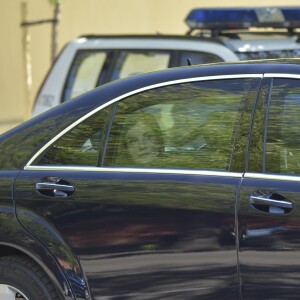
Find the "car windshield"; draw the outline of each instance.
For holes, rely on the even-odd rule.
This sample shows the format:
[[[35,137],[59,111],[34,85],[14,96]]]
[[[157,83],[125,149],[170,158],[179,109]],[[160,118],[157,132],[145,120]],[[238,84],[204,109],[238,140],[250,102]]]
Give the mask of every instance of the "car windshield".
[[[300,49],[291,49],[289,50],[274,50],[270,51],[244,52],[236,52],[236,54],[239,58],[241,60],[249,60],[264,59],[268,59],[287,58],[295,58],[300,57]]]

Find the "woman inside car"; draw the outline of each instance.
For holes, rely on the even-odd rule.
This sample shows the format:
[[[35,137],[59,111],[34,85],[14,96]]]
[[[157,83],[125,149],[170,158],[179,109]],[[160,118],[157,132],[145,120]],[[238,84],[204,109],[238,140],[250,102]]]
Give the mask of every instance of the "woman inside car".
[[[161,129],[155,118],[151,114],[144,112],[138,112],[127,116],[125,121],[121,128],[120,133],[121,144],[118,152],[116,161],[118,165],[137,166],[142,167],[155,166],[159,160],[159,157],[162,157],[164,152],[164,142]]]

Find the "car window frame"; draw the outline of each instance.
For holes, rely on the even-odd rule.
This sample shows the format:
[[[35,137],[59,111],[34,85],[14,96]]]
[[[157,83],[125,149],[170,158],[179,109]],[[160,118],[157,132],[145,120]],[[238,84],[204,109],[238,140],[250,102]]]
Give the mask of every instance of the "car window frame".
[[[95,166],[87,165],[83,164],[79,165],[79,164],[75,166],[81,167],[80,166],[86,167],[84,166],[91,167],[98,167],[101,165],[102,161],[103,151],[105,151],[106,140],[107,138],[107,134],[110,128],[111,124],[112,115],[114,112],[114,106],[107,106],[109,107],[104,107],[104,108],[91,115],[88,117],[92,117],[94,116],[98,113],[99,114],[104,111],[102,110],[106,108],[105,117],[102,128],[103,130],[99,143],[98,149],[95,151],[97,151],[97,155],[95,155],[96,161]],[[87,117],[80,122],[74,122],[72,125],[75,123],[77,124],[68,130],[63,130],[63,134],[59,135],[59,137],[55,139],[55,141],[42,151],[35,159],[39,162],[43,155],[47,153],[50,149],[53,146],[58,142],[60,141],[60,138],[62,138],[66,135],[70,133],[76,126],[80,125],[87,120],[89,119]],[[45,165],[51,167],[58,166],[60,165],[53,164],[54,165],[50,164],[49,165]],[[61,166],[67,167],[71,165],[64,164],[61,164]],[[85,141],[87,141],[91,138],[89,138]],[[37,164],[40,166],[42,165]]]
[[[273,81],[276,79],[284,79],[288,80],[290,79],[295,80],[299,80],[299,84],[300,82],[300,75],[296,74],[290,74],[280,73],[272,74],[274,73],[270,73],[263,76],[266,78],[270,78],[271,80],[268,98],[267,99],[267,106],[265,114],[264,130],[264,134],[263,155],[263,165],[262,176],[266,176],[266,178],[280,178],[285,179],[289,178],[288,180],[294,180],[290,178],[298,178],[300,178],[300,174],[295,174],[295,175],[288,173],[280,173],[268,172],[266,166],[266,153],[267,145],[268,123],[268,118],[269,112],[271,108],[272,101]]]
[[[268,110],[271,92],[272,86],[272,78],[265,77],[262,78],[257,99],[253,111],[251,126],[249,136],[249,142],[248,147],[247,154],[246,173],[264,173],[265,167],[265,150],[266,134],[267,126]],[[257,142],[257,137],[261,138],[262,149],[256,148],[254,146]],[[259,117],[263,120],[261,126],[262,127],[258,127],[256,122]],[[255,166],[258,162],[259,166]]]
[[[263,148],[260,154],[260,158],[262,162],[261,164],[261,168],[249,170],[249,165],[245,173],[245,177],[250,178],[264,179],[279,180],[300,181],[300,174],[292,175],[293,174],[275,173],[270,173],[266,172],[266,145],[267,137],[268,115],[270,107],[271,97],[273,85],[273,79],[295,79],[300,80],[300,75],[296,74],[288,73],[265,73],[263,77],[262,82],[266,82],[268,85],[268,90],[265,95],[265,97],[261,97],[259,101],[264,102],[265,108],[263,114],[264,121],[263,124]],[[248,154],[249,156],[248,163],[251,159],[251,153],[253,149],[252,141],[250,141],[249,153]],[[255,111],[254,119],[257,114],[257,111]]]
[[[241,100],[237,118],[235,121],[235,125],[233,129],[234,133],[232,138],[232,144],[230,145],[231,149],[228,159],[228,169],[226,170],[221,168],[215,170],[207,168],[208,169],[202,168],[196,169],[185,167],[179,169],[186,170],[204,170],[226,172],[231,172],[232,170],[245,172],[247,164],[246,160],[248,152],[250,131],[251,125],[253,121],[253,113],[259,92],[259,87],[261,82],[261,78],[259,82],[252,82],[251,87],[247,92],[243,94]],[[245,128],[246,128],[247,135],[246,140],[243,144],[244,146],[242,154],[242,159],[238,159],[240,155],[236,153],[235,149],[237,146],[237,142],[241,136]],[[102,168],[136,168],[145,169],[149,168],[164,169],[178,169],[175,167],[155,167],[135,166],[137,167],[127,165],[125,166],[103,165]],[[196,83],[201,82],[208,82],[225,81],[231,79],[225,78],[219,78],[215,79],[211,79],[199,81],[192,81]],[[249,106],[251,111],[250,116],[250,120],[251,124],[243,120],[245,113],[249,111]],[[117,103],[128,100],[131,97],[127,97],[118,101]],[[250,79],[250,77],[246,77],[244,78],[234,78],[237,79]],[[111,124],[113,124],[115,116],[114,114]],[[105,157],[101,159],[103,162],[107,159]],[[111,128],[110,126],[110,130],[109,134],[110,136]],[[175,85],[181,85],[179,83]],[[237,163],[238,160],[241,163]],[[108,146],[106,143],[106,147]],[[112,158],[108,158],[109,160]]]
[[[70,170],[76,169],[98,171],[111,169],[116,172],[119,169],[123,169],[127,170],[130,169],[134,172],[136,170],[141,170],[144,172],[151,172],[159,170],[163,173],[167,172],[171,172],[178,173],[187,172],[190,174],[207,173],[211,174],[220,173],[238,173],[233,171],[219,171],[197,170],[188,170],[182,169],[178,170],[170,169],[162,169],[126,168],[119,168],[103,167],[103,165],[94,167],[70,166],[72,167],[64,166],[42,166],[34,163],[51,145],[52,145],[61,137],[77,125],[85,120],[89,117],[106,107],[112,104],[115,104],[112,114],[110,116],[110,126],[107,127],[107,129],[105,141],[105,145],[107,145],[107,140],[111,127],[113,114],[114,114],[116,105],[119,101],[124,99],[128,97],[139,93],[145,91],[160,87],[174,85],[181,83],[187,83],[201,81],[221,80],[230,79],[256,78],[261,80],[264,74],[234,74],[230,75],[222,75],[199,77],[188,78],[166,81],[142,87],[121,95],[120,96],[110,100],[94,109],[85,115],[80,118],[76,121],[63,130],[56,136],[49,141],[34,154],[28,161],[24,167],[24,170],[34,170],[57,169],[61,169]],[[104,160],[100,158],[101,162]]]

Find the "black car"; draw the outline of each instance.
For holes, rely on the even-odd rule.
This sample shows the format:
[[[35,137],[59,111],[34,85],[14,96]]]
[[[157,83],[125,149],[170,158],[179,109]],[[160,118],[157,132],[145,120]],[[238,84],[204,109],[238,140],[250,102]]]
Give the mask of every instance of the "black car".
[[[0,293],[14,299],[186,299],[298,299],[300,291],[300,165],[300,60],[294,59],[183,67],[135,76],[105,85],[36,117],[0,137]]]

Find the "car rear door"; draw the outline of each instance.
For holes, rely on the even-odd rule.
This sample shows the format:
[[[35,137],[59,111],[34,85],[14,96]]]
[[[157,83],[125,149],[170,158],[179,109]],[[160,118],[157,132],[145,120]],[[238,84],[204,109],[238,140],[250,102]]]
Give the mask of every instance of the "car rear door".
[[[239,199],[238,211],[239,233],[239,249],[240,273],[242,285],[242,299],[297,299],[300,291],[300,210],[299,206],[300,188],[300,158],[299,154],[300,146],[300,79],[295,75],[270,75],[266,74],[255,116],[249,161],[249,168],[243,179]]]
[[[18,218],[23,226],[43,243],[59,261],[78,297],[84,297],[86,292],[83,282],[85,278],[81,272],[82,267],[94,298],[113,297],[140,299],[174,298],[181,299],[239,299],[235,231],[235,210],[237,191],[243,175],[251,119],[261,75],[234,75],[215,78],[197,78],[156,86],[141,93],[134,94],[98,111],[60,135],[36,154],[17,178],[14,193]],[[147,149],[130,151],[146,132]],[[127,153],[123,147],[123,138],[127,141]],[[160,132],[156,138],[153,132],[159,128]],[[154,146],[150,146],[150,140],[154,140]]]

